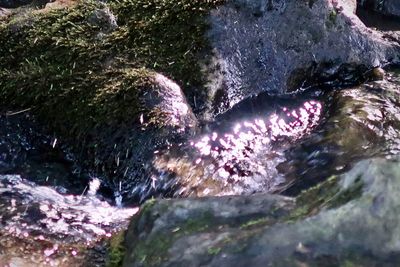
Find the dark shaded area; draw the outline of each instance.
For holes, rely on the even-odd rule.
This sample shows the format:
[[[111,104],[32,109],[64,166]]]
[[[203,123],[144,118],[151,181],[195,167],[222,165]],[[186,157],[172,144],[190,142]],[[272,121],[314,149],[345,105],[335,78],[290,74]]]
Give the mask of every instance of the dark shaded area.
[[[400,31],[400,18],[398,17],[386,15],[380,13],[364,7],[359,7],[356,14],[358,15],[358,16],[367,27],[370,27],[375,28],[381,31]]]
[[[22,6],[31,5],[34,7],[41,8],[43,8],[47,3],[52,2],[54,1],[50,0],[0,0],[0,8],[17,8]]]
[[[358,2],[358,6],[362,8],[366,9],[370,11],[374,11],[383,15],[385,15],[395,17],[400,17],[400,2],[397,0],[361,0],[359,1]],[[373,14],[370,18],[372,22],[372,20],[374,15]]]
[[[7,8],[14,8],[30,4],[31,2],[32,4],[32,0],[1,0],[0,3],[0,7]]]
[[[85,189],[90,178],[87,174],[83,174],[82,170],[77,164],[77,160],[69,153],[65,151],[56,136],[45,135],[33,116],[26,112],[16,114],[10,113],[7,115],[0,115],[0,174],[18,174],[27,179],[39,185],[53,186],[61,193],[81,194]]]

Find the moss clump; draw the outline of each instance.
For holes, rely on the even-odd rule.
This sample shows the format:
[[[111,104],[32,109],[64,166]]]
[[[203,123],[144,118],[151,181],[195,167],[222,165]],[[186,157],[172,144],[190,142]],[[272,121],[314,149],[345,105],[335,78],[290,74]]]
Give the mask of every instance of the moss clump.
[[[210,48],[204,38],[204,34],[208,27],[204,19],[210,9],[222,4],[225,0],[129,0],[124,0],[111,2],[111,8],[117,15],[119,19],[120,29],[112,34],[111,39],[116,41],[113,42],[115,50],[120,54],[128,54],[127,58],[160,72],[168,73],[170,78],[179,82],[185,88],[197,87],[202,85],[204,81],[200,71],[199,60],[199,54]]]
[[[143,253],[148,252],[150,258],[147,259],[152,259],[152,250],[159,256],[167,251],[160,248],[158,244],[155,247],[153,243],[159,243],[166,249],[168,249],[167,244],[171,244],[177,239],[182,236],[191,234],[196,233],[204,232],[213,228],[219,227],[222,225],[215,223],[215,219],[211,212],[207,212],[207,211],[195,217],[175,226],[170,235],[162,238],[162,234],[157,234],[157,237],[155,238],[147,244],[147,243],[141,246],[135,248],[135,251],[138,250],[141,252],[137,254],[143,256]],[[143,216],[148,216],[151,211],[152,204],[146,206],[142,211]],[[157,248],[157,251],[154,251],[154,248]],[[160,205],[157,207],[160,208]]]
[[[216,219],[211,212],[207,211],[194,215],[191,219],[185,221],[174,223],[174,228],[168,230],[164,229],[161,231],[152,232],[154,222],[161,214],[168,213],[168,204],[162,202],[158,202],[154,200],[146,201],[141,209],[140,213],[131,223],[130,229],[136,229],[129,233],[133,234],[127,238],[132,246],[132,250],[128,256],[131,262],[139,262],[144,266],[159,266],[162,261],[170,257],[169,250],[177,239],[186,236],[211,230],[220,229],[221,224],[215,223]],[[144,239],[138,239],[138,236],[144,233],[149,233]]]
[[[316,214],[323,208],[329,209],[338,207],[345,204],[351,200],[359,198],[362,194],[363,183],[360,176],[351,187],[347,189],[343,190],[339,184],[340,176],[333,176],[325,181],[303,192],[296,198],[297,206],[285,220],[288,221],[296,221],[299,219]]]
[[[337,22],[337,18],[338,14],[336,10],[334,9],[332,10],[328,13],[326,23],[325,23],[328,28],[331,28],[335,26]]]
[[[208,249],[208,253],[211,255],[216,255],[220,253],[221,252],[221,248],[217,247],[211,247],[209,248]]]
[[[0,103],[4,108],[17,110],[29,108],[43,122],[63,138],[71,141],[79,151],[94,150],[82,156],[94,162],[93,154],[102,154],[102,145],[112,142],[103,139],[110,136],[110,129],[132,128],[132,123],[138,124],[140,116],[146,111],[141,99],[143,92],[150,90],[154,84],[153,77],[155,72],[160,72],[180,83],[189,95],[202,93],[200,89],[203,79],[199,64],[199,53],[207,49],[208,45],[204,38],[207,25],[204,19],[208,10],[223,2],[220,0],[111,0],[107,4],[91,0],[80,0],[65,8],[41,11],[28,11],[21,15],[14,15],[0,22]],[[107,24],[107,16],[112,20],[113,13],[117,19],[118,27]],[[100,10],[105,14],[105,21],[97,17]],[[114,150],[115,156],[120,152]],[[151,121],[159,122],[156,118]]]
[[[109,243],[108,252],[108,258],[106,264],[107,267],[115,267],[122,266],[123,258],[125,254],[125,248],[123,243],[124,241],[125,231],[121,231],[117,233],[110,239]]]
[[[163,259],[168,257],[168,249],[172,246],[173,240],[171,237],[160,234],[155,237],[151,239],[144,242],[140,242],[135,248],[134,253],[137,260],[145,266],[156,266],[160,264],[163,260]]]
[[[45,122],[59,133],[71,137],[82,137],[89,134],[96,126],[109,122],[120,122],[136,116],[140,111],[141,106],[138,102],[138,95],[141,89],[151,86],[151,80],[152,72],[137,65],[132,67],[121,65],[117,67],[105,67],[105,61],[112,52],[106,49],[104,40],[99,40],[98,35],[102,28],[89,22],[89,18],[97,8],[101,8],[100,4],[88,1],[73,7],[44,13],[32,12],[29,16],[17,21],[12,20],[7,23],[2,23],[0,27],[0,93],[2,105],[13,109],[30,108]]]

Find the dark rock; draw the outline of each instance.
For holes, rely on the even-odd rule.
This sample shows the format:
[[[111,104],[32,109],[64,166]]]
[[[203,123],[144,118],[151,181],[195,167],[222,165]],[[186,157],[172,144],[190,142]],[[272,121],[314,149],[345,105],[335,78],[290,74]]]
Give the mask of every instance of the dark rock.
[[[345,85],[354,84],[363,80],[363,74],[366,70],[392,62],[398,62],[400,46],[390,41],[382,38],[382,34],[365,27],[355,14],[356,6],[356,0],[336,1],[312,1],[283,0],[279,1],[270,1],[267,8],[258,1],[229,1],[223,6],[211,12],[210,18],[211,28],[208,34],[215,52],[215,61],[219,63],[220,68],[218,72],[220,81],[217,86],[212,86],[211,91],[222,90],[229,100],[229,107],[246,97],[264,91],[272,93],[281,93],[297,89],[320,80],[324,81],[338,77]],[[262,15],[252,16],[253,13],[262,13]],[[348,80],[349,73],[352,78]]]
[[[303,141],[285,151],[285,160],[278,168],[281,174],[285,174],[286,179],[296,181],[293,185],[283,193],[290,195],[296,195],[302,190],[325,179],[334,173],[341,173],[352,167],[359,159],[377,156],[385,156],[398,153],[397,143],[400,138],[400,123],[398,110],[400,110],[400,93],[398,89],[400,84],[400,76],[388,68],[384,80],[371,82],[346,89],[342,89],[332,94],[329,101],[330,109],[322,127]]]
[[[33,0],[1,0],[0,3],[0,7],[7,8],[15,8],[21,6],[27,5],[33,2]]]
[[[400,2],[396,0],[359,0],[359,4],[365,8],[376,11],[385,15],[394,16],[400,17]]]
[[[132,221],[126,236],[125,243],[128,249],[124,262],[124,266],[140,266],[140,261],[145,260],[144,264],[150,262],[155,265],[161,264],[168,252],[174,240],[181,238],[185,239],[198,231],[213,232],[222,232],[242,226],[245,228],[250,221],[266,224],[272,224],[281,218],[287,216],[289,211],[294,207],[294,203],[292,199],[279,196],[269,195],[260,195],[256,197],[240,197],[236,196],[219,198],[212,197],[196,199],[166,200],[156,203],[153,201],[147,202],[142,209],[140,215]],[[209,241],[206,234],[198,244],[204,247],[199,250],[206,249],[205,244],[211,245],[219,240],[213,240],[211,233]],[[183,265],[191,263],[182,258],[176,262]],[[198,258],[195,265],[189,264],[192,266],[198,266],[206,259]],[[181,254],[172,255],[176,261]],[[263,222],[264,217],[269,219]]]
[[[41,8],[45,7],[46,4],[52,1],[50,0],[0,0],[0,8],[16,8],[24,6],[31,5],[32,7]]]
[[[108,7],[104,7],[103,9],[98,9],[94,10],[92,14],[88,19],[89,23],[93,25],[95,25],[101,28],[103,32],[108,32],[113,30],[117,28],[118,27],[117,23],[116,18],[113,13],[112,13]]]
[[[136,101],[141,104],[139,108],[142,112],[132,123],[132,127],[128,128],[110,127],[103,128],[95,141],[102,149],[96,153],[96,157],[97,161],[106,163],[105,168],[113,172],[112,188],[118,188],[116,197],[118,201],[123,199],[127,203],[135,203],[140,202],[152,195],[164,194],[169,185],[161,183],[160,187],[153,187],[153,181],[150,177],[153,170],[152,163],[154,156],[154,151],[159,148],[167,146],[172,143],[177,143],[187,139],[187,137],[193,134],[197,127],[197,120],[186,100],[179,86],[173,81],[160,74],[154,73],[150,74],[151,85],[146,86],[140,93]]]

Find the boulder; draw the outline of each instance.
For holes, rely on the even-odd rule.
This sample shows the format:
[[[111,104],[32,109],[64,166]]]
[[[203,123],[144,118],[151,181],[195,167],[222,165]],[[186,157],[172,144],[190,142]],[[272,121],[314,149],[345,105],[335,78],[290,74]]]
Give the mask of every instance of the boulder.
[[[399,48],[398,44],[382,38],[382,34],[366,27],[355,14],[356,6],[356,0],[336,1],[307,1],[285,0],[264,1],[255,1],[230,1],[211,12],[209,19],[211,27],[207,34],[211,42],[215,56],[214,63],[220,67],[216,70],[219,75],[214,73],[212,77],[219,77],[219,83],[212,83],[210,91],[216,91],[218,102],[222,97],[226,102],[214,104],[217,113],[222,111],[250,95],[265,91],[278,94],[294,90],[322,80],[332,80],[337,76],[344,85],[358,82],[363,79],[363,73],[371,68],[399,61]]]
[[[2,106],[14,110],[31,109],[32,114],[65,142],[72,144],[73,150],[80,155],[82,165],[104,177],[104,185],[116,193],[117,202],[123,194],[127,200],[138,202],[141,190],[148,190],[151,181],[145,172],[151,172],[151,165],[147,168],[157,147],[182,139],[196,128],[197,122],[191,107],[199,109],[203,101],[199,96],[206,95],[205,90],[193,90],[200,87],[203,79],[197,54],[207,48],[207,43],[204,39],[206,12],[217,5],[219,1],[150,1],[148,6],[136,1],[115,1],[107,3],[88,1],[70,1],[68,5],[47,5],[43,11],[29,8],[19,10],[0,22],[0,47],[1,52],[0,69],[0,91]],[[190,106],[181,88],[185,91],[194,105]],[[138,191],[133,190],[139,184]]]
[[[279,266],[316,265],[333,266],[354,264],[356,266],[372,266],[383,263],[393,267],[400,256],[400,248],[396,238],[399,234],[399,182],[400,175],[399,160],[374,159],[361,162],[345,175],[333,177],[316,187],[303,192],[300,196],[294,199],[268,195],[256,195],[249,197],[231,197],[184,200],[163,200],[145,205],[137,218],[133,220],[128,230],[125,241],[127,249],[123,266],[269,266]]]

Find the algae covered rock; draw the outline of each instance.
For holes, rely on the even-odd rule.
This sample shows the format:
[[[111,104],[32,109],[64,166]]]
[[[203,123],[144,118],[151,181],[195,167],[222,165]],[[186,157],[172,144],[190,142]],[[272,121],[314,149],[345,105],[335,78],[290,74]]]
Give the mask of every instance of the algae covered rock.
[[[396,262],[400,254],[400,248],[397,241],[399,219],[399,178],[400,172],[398,160],[373,159],[361,162],[354,167],[349,173],[330,180],[314,188],[304,192],[296,199],[290,199],[277,196],[257,195],[249,197],[190,200],[163,200],[145,206],[138,217],[132,221],[125,241],[128,249],[123,266],[240,266],[244,265],[259,266],[293,266],[305,264],[331,266],[351,264],[369,266],[384,262],[391,266],[389,260]],[[260,207],[256,203],[264,203]]]

